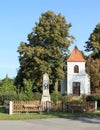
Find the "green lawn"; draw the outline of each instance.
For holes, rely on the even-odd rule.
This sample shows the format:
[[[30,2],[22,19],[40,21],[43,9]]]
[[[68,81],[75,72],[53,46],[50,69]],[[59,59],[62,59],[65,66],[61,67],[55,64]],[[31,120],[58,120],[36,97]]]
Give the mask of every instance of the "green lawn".
[[[7,114],[2,106],[0,108],[0,120],[18,120],[31,119],[35,119],[50,118],[63,118],[76,117],[91,116],[100,116],[100,111],[91,113],[71,113],[57,112],[44,113],[38,114],[40,113],[27,113],[15,114],[11,115]]]

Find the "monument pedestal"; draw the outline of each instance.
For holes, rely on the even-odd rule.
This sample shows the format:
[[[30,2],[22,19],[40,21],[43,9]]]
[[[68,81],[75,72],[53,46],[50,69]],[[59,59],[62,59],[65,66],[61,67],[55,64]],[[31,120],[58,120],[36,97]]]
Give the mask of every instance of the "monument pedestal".
[[[47,102],[45,101],[51,101],[50,96],[49,94],[48,96],[42,95],[42,97],[41,101]]]
[[[46,96],[42,95],[42,97],[41,101],[44,102],[45,102],[45,106],[44,109],[49,113],[51,108],[51,104],[50,100],[51,102],[50,95]]]

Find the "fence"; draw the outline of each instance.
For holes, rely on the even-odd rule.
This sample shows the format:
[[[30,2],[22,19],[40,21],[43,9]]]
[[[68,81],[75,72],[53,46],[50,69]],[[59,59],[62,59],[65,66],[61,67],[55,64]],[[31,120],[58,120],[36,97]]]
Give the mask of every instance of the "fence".
[[[97,110],[97,101],[90,101],[86,102],[86,103],[85,107],[87,112],[92,112]]]
[[[85,104],[74,103],[62,102],[61,101],[54,103],[55,102],[51,102],[47,101],[49,102],[32,101],[5,101],[4,104],[5,109],[6,109],[9,114],[19,113],[30,112],[43,112],[58,111],[68,112],[70,111],[72,112],[77,111],[84,112],[82,111],[87,112],[91,112],[96,110],[97,108],[97,102],[90,102],[90,101],[85,103]]]
[[[71,113],[76,112],[92,112],[96,110],[97,110],[97,101],[88,101],[84,103],[67,102],[64,102],[63,105],[63,111],[66,112],[73,112]]]
[[[46,102],[34,101],[9,101],[5,100],[4,103],[4,107],[9,114],[19,113],[30,112],[43,112],[58,111],[62,111],[62,102],[52,103],[54,102],[48,102],[50,101]]]

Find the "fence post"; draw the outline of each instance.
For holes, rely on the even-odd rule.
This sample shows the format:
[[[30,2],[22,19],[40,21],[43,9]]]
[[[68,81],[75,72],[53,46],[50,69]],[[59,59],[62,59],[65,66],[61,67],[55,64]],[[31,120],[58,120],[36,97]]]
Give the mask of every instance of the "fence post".
[[[50,112],[51,104],[51,102],[50,101],[46,101],[46,109],[48,113]]]
[[[95,101],[95,112],[97,109],[97,101]]]
[[[9,101],[9,114],[12,115],[13,114],[13,110],[12,107],[13,109],[12,105],[13,107],[13,102],[11,101]]]

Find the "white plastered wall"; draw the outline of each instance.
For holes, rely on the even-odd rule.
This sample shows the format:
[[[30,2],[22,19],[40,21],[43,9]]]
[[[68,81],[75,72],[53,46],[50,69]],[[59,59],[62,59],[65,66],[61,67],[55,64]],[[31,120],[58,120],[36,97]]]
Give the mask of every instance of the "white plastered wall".
[[[89,94],[90,92],[90,82],[89,84],[90,80],[89,82],[89,76],[86,74],[85,69],[85,62],[67,62],[67,94],[73,94],[73,90],[72,85],[73,82],[80,82],[80,94]],[[74,73],[74,66],[77,65],[79,66],[79,73]]]

